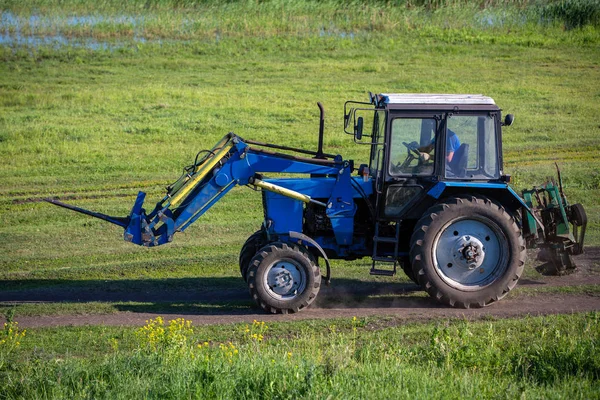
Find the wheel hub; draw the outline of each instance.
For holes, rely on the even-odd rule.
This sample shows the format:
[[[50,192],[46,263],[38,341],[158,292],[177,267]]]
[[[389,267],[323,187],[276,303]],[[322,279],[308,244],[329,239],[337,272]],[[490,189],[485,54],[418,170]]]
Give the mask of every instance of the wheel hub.
[[[481,218],[461,218],[450,222],[443,228],[437,236],[433,245],[434,267],[439,276],[452,287],[462,290],[477,290],[493,281],[498,274],[502,273],[501,269],[508,252],[506,245],[501,239],[501,234],[495,227],[492,221]]]
[[[303,283],[302,275],[295,264],[285,261],[280,261],[269,270],[266,278],[268,286],[274,294],[281,296],[288,296],[297,294],[301,284]]]
[[[454,258],[457,265],[465,267],[469,269],[474,269],[481,266],[483,264],[485,257],[485,249],[483,243],[478,239],[469,235],[465,235],[456,240],[455,245]]]

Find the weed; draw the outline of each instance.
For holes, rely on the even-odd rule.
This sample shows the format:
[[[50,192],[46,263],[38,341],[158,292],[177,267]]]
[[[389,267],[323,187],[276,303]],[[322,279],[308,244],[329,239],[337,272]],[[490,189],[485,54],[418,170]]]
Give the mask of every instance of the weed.
[[[244,335],[247,342],[252,343],[258,343],[263,341],[265,335],[268,330],[268,325],[266,325],[264,321],[253,320],[252,325],[246,325],[244,329]]]
[[[3,329],[0,333],[0,371],[3,369],[12,352],[14,352],[21,344],[21,340],[26,336],[26,330],[20,330],[18,327],[18,322],[10,320],[12,321],[4,323]]]
[[[12,306],[6,310],[5,315],[6,322],[9,324],[13,322],[15,313],[16,311],[16,306]]]
[[[148,320],[146,325],[136,331],[137,336],[140,344],[140,349],[150,352],[171,355],[180,354],[188,350],[189,344],[189,338],[193,331],[191,321],[180,318],[174,320],[170,320],[166,327],[161,316]]]

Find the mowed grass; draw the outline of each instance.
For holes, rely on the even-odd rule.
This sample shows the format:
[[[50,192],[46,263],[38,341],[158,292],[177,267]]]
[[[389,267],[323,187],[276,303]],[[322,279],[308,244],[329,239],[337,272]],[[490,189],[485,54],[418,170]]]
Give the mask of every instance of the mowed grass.
[[[375,399],[396,397],[437,399],[460,398],[599,398],[600,357],[597,349],[600,338],[600,320],[597,313],[545,317],[530,317],[514,320],[493,320],[474,322],[451,320],[428,323],[408,323],[389,317],[376,317],[276,323],[259,322],[222,326],[193,326],[182,320],[173,321],[151,320],[142,328],[92,327],[46,328],[13,333],[21,343],[0,358],[0,371],[3,382],[0,393],[5,398],[204,398],[340,398]]]

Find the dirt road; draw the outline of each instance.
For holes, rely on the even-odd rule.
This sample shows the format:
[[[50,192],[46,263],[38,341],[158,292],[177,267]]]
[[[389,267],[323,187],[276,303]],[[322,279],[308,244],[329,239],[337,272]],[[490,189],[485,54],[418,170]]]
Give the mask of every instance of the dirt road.
[[[600,286],[600,247],[586,248],[586,253],[576,258],[578,271],[565,277],[541,276],[534,279],[522,277],[516,290],[507,298],[489,307],[469,310],[448,308],[425,296],[416,285],[405,283],[362,282],[342,279],[335,280],[331,287],[322,287],[317,303],[309,309],[294,315],[271,315],[250,304],[248,294],[244,290],[222,289],[215,288],[207,291],[161,291],[157,292],[131,291],[113,291],[81,289],[59,290],[47,288],[12,291],[0,291],[0,304],[15,304],[47,302],[154,302],[168,305],[160,312],[147,312],[147,306],[125,305],[117,308],[122,310],[114,314],[92,315],[70,315],[18,317],[19,326],[27,327],[86,325],[143,325],[147,319],[161,315],[167,319],[185,318],[197,325],[246,322],[254,320],[275,321],[380,315],[390,316],[397,321],[410,320],[426,320],[440,318],[460,318],[475,319],[492,317],[503,318],[520,316],[593,311],[600,310],[600,292],[596,290],[587,291],[581,290],[553,290],[549,292],[544,288]],[[188,302],[204,305],[197,308],[187,307],[183,313],[177,303]]]

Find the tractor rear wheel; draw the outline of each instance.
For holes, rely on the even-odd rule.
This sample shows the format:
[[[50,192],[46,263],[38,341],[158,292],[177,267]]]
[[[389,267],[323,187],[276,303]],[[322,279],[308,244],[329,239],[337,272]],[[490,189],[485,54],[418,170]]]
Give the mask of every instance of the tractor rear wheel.
[[[295,313],[307,307],[314,302],[319,291],[321,283],[321,274],[311,254],[304,249],[295,245],[281,242],[274,242],[263,247],[251,260],[247,275],[247,279],[251,296],[261,308],[272,313]]]
[[[569,214],[570,214],[569,220],[574,226],[573,233],[576,234],[577,239],[577,243],[571,248],[570,254],[575,255],[579,255],[583,253],[583,238],[585,234],[585,230],[587,225],[587,216],[584,208],[581,204],[577,203],[571,206]]]
[[[422,287],[433,297],[444,303],[454,307],[483,307],[501,299],[515,286],[523,271],[526,256],[525,245],[519,227],[512,216],[499,204],[486,198],[470,196],[452,198],[431,208],[417,223],[412,237],[410,254],[413,262],[413,272]]]
[[[410,257],[403,257],[398,260],[400,264],[402,269],[407,276],[410,280],[418,285],[419,285],[419,283],[415,276],[413,272],[412,265],[410,261]]]
[[[252,234],[246,241],[242,247],[239,257],[239,262],[240,272],[243,279],[247,282],[247,273],[251,260],[262,247],[267,244],[267,238],[265,233],[262,229]]]

